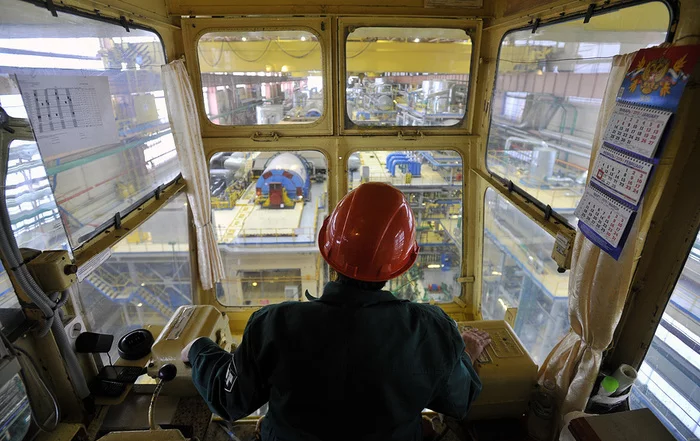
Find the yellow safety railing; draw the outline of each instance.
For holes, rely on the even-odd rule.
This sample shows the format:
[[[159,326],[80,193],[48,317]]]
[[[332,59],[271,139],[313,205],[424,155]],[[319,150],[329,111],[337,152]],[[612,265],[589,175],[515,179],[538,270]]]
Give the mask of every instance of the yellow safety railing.
[[[395,176],[392,177],[389,173],[375,173],[369,173],[369,182],[379,182],[388,183],[396,186],[413,185],[411,186],[428,185],[445,185],[450,184],[447,177],[431,175],[426,177],[422,176],[421,177],[411,176],[410,183],[407,184],[406,175],[397,172]],[[350,189],[354,188],[360,184],[360,179],[350,182]],[[462,181],[453,180],[453,185]],[[361,174],[357,174],[358,178]]]
[[[117,253],[138,252],[150,252],[165,253],[182,252],[186,253],[189,252],[189,244],[185,242],[183,243],[174,243],[170,242],[166,243],[151,243],[147,242],[133,243],[126,241],[121,241],[113,248],[113,252]]]
[[[303,228],[217,228],[217,236],[220,244],[231,243],[240,243],[245,244],[246,242],[255,243],[260,239],[267,239],[265,243],[284,243],[288,241],[295,243],[299,243],[302,238],[306,236],[311,241],[315,241],[315,228],[311,227]],[[275,239],[270,242],[269,239]]]

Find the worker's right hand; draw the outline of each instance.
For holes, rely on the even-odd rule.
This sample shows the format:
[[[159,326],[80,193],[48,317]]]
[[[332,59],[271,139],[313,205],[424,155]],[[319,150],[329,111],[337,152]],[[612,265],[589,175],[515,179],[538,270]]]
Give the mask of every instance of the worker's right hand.
[[[491,338],[487,332],[476,329],[470,329],[462,332],[462,338],[465,344],[465,351],[472,361],[472,363],[475,363],[486,347],[487,345],[491,343]]]
[[[181,359],[185,364],[189,364],[190,363],[189,356],[189,352],[192,346],[199,338],[196,338],[188,343],[183,349],[181,352]]]

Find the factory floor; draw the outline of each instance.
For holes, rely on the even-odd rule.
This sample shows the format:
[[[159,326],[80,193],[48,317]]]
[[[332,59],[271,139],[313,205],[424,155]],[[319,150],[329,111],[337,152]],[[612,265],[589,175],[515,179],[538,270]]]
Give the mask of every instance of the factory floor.
[[[314,243],[319,223],[326,215],[326,208],[317,208],[327,206],[327,183],[311,183],[309,194],[309,201],[295,204],[294,208],[279,209],[271,208],[264,208],[254,203],[255,184],[253,183],[231,209],[213,209],[213,219],[219,243],[226,244],[249,245],[274,245],[305,244]]]
[[[386,168],[386,159],[388,154],[393,152],[385,151],[367,151],[363,152],[359,152],[361,166],[357,172],[352,173],[349,179],[349,186],[351,190],[360,184],[363,165],[369,167],[369,180],[373,182],[383,182],[395,185],[407,185],[406,176],[397,167],[395,171],[395,176],[392,176]],[[421,177],[411,177],[410,185],[440,185],[448,183],[444,177],[427,165],[421,167]]]

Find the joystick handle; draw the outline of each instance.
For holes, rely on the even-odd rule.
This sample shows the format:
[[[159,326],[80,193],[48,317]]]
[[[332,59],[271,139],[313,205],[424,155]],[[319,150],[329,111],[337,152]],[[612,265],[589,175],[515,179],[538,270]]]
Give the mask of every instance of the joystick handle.
[[[173,364],[165,364],[159,369],[158,373],[158,377],[161,381],[166,382],[172,381],[176,377],[177,373],[177,367]]]
[[[164,364],[158,371],[158,378],[159,380],[154,391],[150,404],[148,413],[150,430],[158,430],[159,428],[155,422],[155,405],[158,397],[165,383],[172,381],[177,376],[177,367],[173,364]]]

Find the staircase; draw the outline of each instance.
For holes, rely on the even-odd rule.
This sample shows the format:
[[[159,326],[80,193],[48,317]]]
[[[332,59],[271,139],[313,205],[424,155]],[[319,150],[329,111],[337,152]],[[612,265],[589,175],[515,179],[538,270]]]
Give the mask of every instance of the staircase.
[[[174,312],[174,309],[164,302],[161,298],[169,296],[163,287],[157,285],[150,288],[134,284],[129,276],[125,274],[115,275],[101,268],[97,268],[84,280],[103,295],[116,303],[123,304],[134,303],[134,299],[147,306],[168,320]]]

